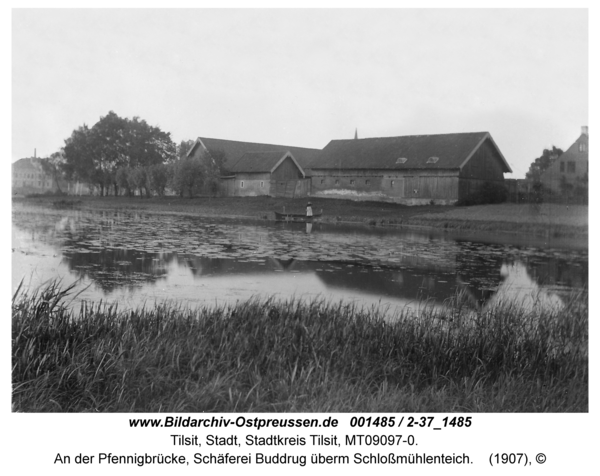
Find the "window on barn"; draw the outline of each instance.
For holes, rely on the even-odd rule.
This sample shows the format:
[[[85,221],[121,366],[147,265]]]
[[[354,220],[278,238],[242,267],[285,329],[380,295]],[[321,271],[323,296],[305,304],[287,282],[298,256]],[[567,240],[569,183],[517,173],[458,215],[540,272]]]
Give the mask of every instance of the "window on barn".
[[[434,164],[438,162],[439,158],[440,157],[431,156],[433,157],[428,158],[427,163],[430,164]]]
[[[353,179],[350,180],[350,185],[354,185],[355,184],[355,180]]]
[[[391,180],[390,184],[390,188],[394,188],[395,181],[393,180]]]
[[[242,180],[240,183],[240,188],[244,188],[244,183]]]
[[[339,185],[339,179],[336,179],[335,181],[335,185]]]
[[[588,149],[587,148],[585,143],[579,143],[579,152],[584,152]]]
[[[399,158],[396,160],[396,164],[403,164],[407,162],[407,158]]]
[[[576,167],[575,162],[571,161],[570,160],[567,164],[567,172],[570,173],[575,173],[576,169]]]
[[[260,183],[260,187],[263,188],[264,188],[264,183],[262,180]]]
[[[370,184],[370,180],[368,179],[366,179],[365,182],[366,185],[369,185]]]
[[[321,179],[320,183],[323,184],[325,183],[325,179]]]

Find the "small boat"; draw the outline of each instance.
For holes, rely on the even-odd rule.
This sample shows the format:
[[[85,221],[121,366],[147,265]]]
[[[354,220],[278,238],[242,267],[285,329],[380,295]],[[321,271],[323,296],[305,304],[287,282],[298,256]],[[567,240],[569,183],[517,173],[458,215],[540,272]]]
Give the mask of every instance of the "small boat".
[[[306,214],[301,214],[274,212],[276,221],[281,221],[304,222],[310,221],[322,217],[322,211],[320,212],[314,213],[312,217],[307,217]]]

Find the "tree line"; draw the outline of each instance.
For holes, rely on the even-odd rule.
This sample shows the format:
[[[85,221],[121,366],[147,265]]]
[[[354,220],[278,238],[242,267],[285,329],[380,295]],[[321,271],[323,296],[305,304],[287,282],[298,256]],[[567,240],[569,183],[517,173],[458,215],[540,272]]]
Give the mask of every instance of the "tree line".
[[[180,196],[192,197],[201,193],[216,194],[225,158],[223,151],[216,150],[199,157],[187,157],[187,153],[195,141],[182,141],[178,146],[173,142],[169,134],[137,117],[130,119],[121,117],[111,111],[90,128],[84,124],[73,131],[65,141],[64,147],[42,162],[45,172],[53,177],[58,184],[62,180],[76,180],[87,184],[102,196],[108,195],[145,196],[164,196],[168,190]]]

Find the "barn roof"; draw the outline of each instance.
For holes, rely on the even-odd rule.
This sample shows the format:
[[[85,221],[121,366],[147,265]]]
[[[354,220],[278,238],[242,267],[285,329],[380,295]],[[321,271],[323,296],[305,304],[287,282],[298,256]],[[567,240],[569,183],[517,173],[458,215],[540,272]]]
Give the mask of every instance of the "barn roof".
[[[302,167],[306,167],[312,163],[320,154],[322,150],[316,149],[270,144],[247,142],[200,137],[199,137],[186,155],[191,156],[198,147],[203,147],[208,150],[223,150],[226,156],[227,161],[225,165],[225,169],[230,169],[246,152],[259,152],[272,151],[285,152],[290,151],[293,155],[298,164]]]
[[[298,163],[291,152],[287,151],[283,153],[278,151],[262,151],[260,152],[247,152],[234,164],[228,169],[232,172],[243,173],[271,173],[288,157],[293,161],[303,175],[305,175],[303,168]]]
[[[479,147],[488,139],[493,146],[502,160],[505,172],[513,172],[488,132],[469,133],[440,134],[341,140],[332,140],[323,150],[320,158],[311,164],[312,169],[435,169],[460,169],[465,165]]]

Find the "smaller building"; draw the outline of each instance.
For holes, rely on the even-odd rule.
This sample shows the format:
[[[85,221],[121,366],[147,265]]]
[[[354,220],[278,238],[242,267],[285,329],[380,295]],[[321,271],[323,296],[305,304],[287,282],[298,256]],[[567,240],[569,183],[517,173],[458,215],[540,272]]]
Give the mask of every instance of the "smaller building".
[[[589,136],[587,126],[582,126],[582,130],[580,135],[574,143],[561,155],[542,173],[540,180],[545,190],[549,191],[555,195],[570,196],[577,193],[578,190],[587,189],[589,164],[588,154]]]
[[[305,197],[310,194],[310,179],[306,178],[305,172],[291,152],[269,151],[261,152],[247,152],[236,162],[228,167],[232,175],[222,178],[223,194],[230,196],[259,196],[263,195],[288,198]]]
[[[52,193],[65,193],[71,195],[89,195],[93,194],[93,190],[89,184],[82,183],[78,181],[69,181],[59,178],[58,180],[50,174],[46,173],[42,165],[44,160],[47,160],[42,158],[33,157],[20,159],[12,164],[12,191],[13,195],[22,195]]]
[[[12,164],[12,188],[13,194],[28,194],[53,192],[58,189],[56,182],[51,175],[45,173],[42,166],[41,159],[34,157],[20,159]]]

